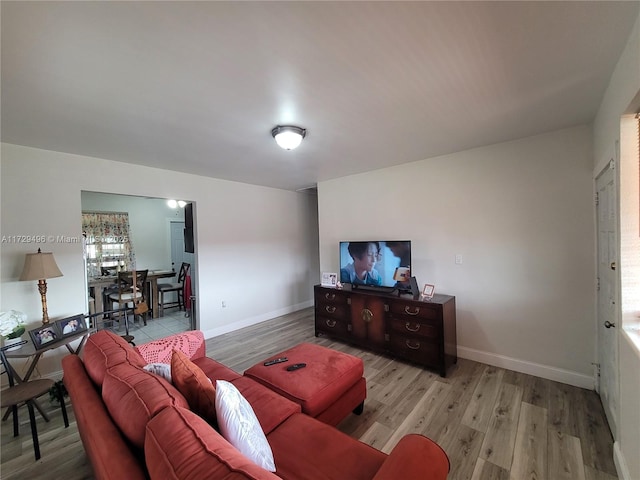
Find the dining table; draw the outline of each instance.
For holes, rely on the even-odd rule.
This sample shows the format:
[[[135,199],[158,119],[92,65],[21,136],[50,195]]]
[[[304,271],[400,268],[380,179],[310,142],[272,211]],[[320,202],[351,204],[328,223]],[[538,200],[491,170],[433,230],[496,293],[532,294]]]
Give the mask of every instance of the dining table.
[[[149,270],[147,276],[147,297],[152,318],[158,318],[160,309],[159,306],[158,281],[160,279],[171,278],[176,276],[175,270]],[[89,289],[93,289],[94,306],[96,312],[100,312],[104,311],[103,298],[102,294],[104,289],[117,283],[117,275],[104,276],[89,277],[88,282]]]

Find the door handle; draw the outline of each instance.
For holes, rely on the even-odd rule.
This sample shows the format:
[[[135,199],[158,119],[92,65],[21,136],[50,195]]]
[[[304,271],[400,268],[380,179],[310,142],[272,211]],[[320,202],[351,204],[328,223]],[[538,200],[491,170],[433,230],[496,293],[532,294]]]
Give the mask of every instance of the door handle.
[[[371,322],[372,318],[374,317],[374,313],[370,310],[365,308],[365,309],[362,310],[361,314],[363,321],[367,323]]]
[[[615,261],[610,263],[610,269],[615,271],[616,269],[616,263]]]
[[[615,329],[615,324],[608,321],[605,321],[604,324],[605,328],[609,329],[610,328],[614,327]]]

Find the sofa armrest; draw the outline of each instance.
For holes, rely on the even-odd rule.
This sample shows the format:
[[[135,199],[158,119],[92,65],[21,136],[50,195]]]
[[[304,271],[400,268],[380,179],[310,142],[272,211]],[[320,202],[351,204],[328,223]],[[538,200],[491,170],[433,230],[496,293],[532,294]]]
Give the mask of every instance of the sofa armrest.
[[[415,434],[410,434],[403,437],[393,449],[375,476],[373,480],[395,480],[399,479],[408,480],[446,480],[450,465],[446,454],[439,445],[424,436]]]
[[[206,356],[206,347],[203,332],[198,330],[193,330],[170,336],[157,340],[152,341],[135,347],[135,349],[144,359],[148,363],[171,363],[171,355],[174,349],[179,350],[192,360]]]

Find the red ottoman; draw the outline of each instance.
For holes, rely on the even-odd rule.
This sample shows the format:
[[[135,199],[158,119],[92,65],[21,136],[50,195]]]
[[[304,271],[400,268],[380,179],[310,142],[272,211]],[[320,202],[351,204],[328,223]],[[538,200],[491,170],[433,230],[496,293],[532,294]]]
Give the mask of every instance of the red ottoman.
[[[262,362],[250,367],[244,374],[283,396],[301,405],[302,412],[334,427],[351,412],[361,414],[366,396],[366,381],[363,375],[364,368],[362,359],[321,346],[309,343],[302,343],[288,350],[279,353],[264,361],[286,356],[289,361],[265,367]],[[297,363],[306,363],[307,367],[292,371],[286,371],[287,367]]]

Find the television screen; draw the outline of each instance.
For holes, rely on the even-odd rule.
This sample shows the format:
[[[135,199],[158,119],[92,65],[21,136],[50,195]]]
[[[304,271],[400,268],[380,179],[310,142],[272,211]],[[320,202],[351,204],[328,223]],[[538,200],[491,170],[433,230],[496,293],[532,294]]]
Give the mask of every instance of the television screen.
[[[411,276],[411,241],[356,241],[354,242],[340,242],[340,281],[354,286],[367,285],[365,286],[396,288],[403,290],[411,290],[410,280]]]

